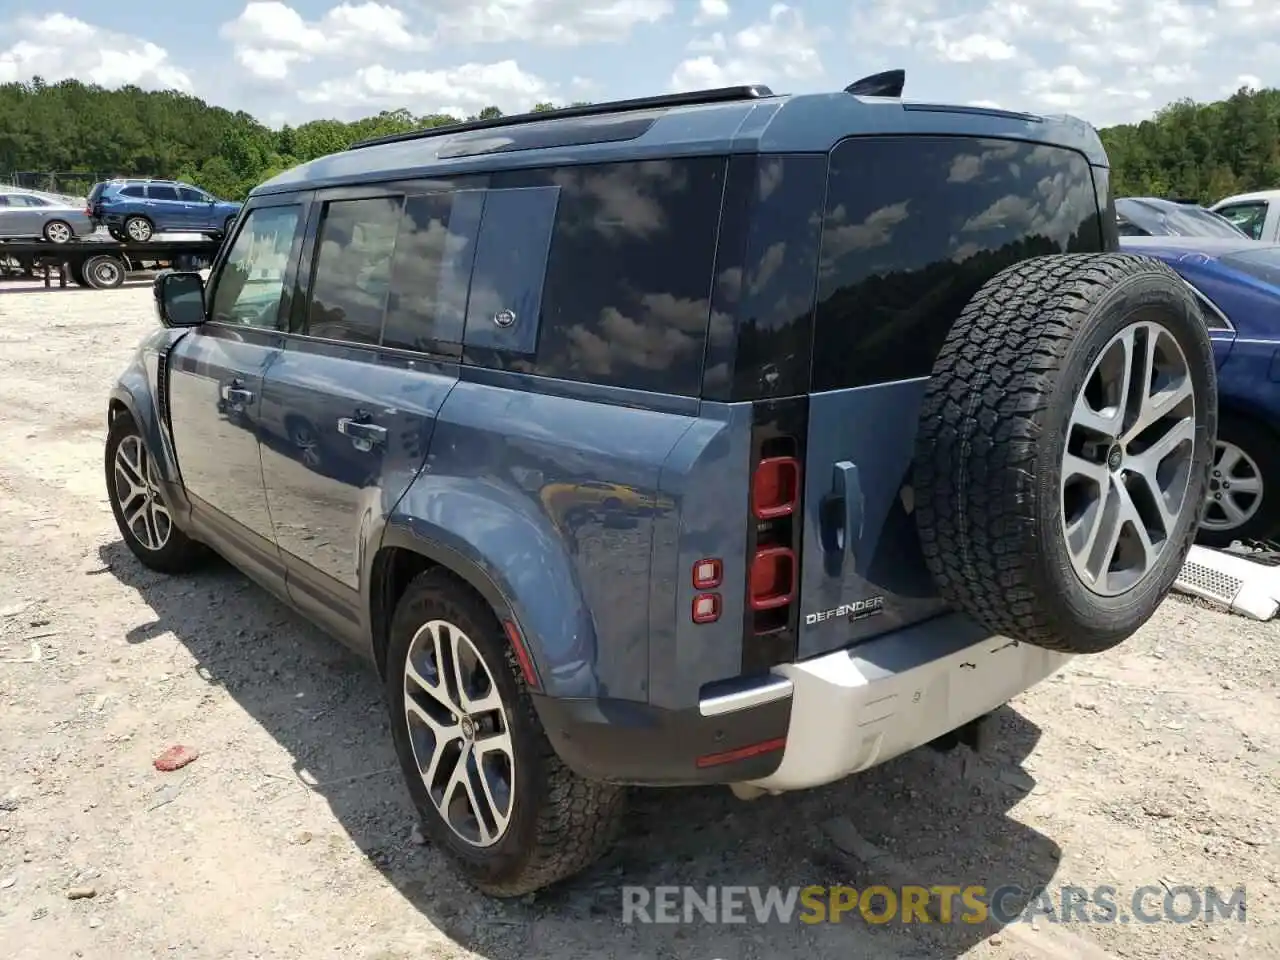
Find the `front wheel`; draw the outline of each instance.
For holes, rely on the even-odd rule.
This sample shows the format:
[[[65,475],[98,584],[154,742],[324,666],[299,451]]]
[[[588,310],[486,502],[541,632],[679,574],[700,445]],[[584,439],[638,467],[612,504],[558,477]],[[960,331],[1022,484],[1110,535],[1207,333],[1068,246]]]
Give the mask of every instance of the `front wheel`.
[[[1275,434],[1257,423],[1235,416],[1224,416],[1221,422],[1197,542],[1204,546],[1219,548],[1230,546],[1234,541],[1264,540],[1274,537],[1280,529],[1280,452]]]
[[[387,690],[395,748],[425,831],[467,880],[488,895],[515,898],[576,874],[596,860],[612,840],[623,811],[625,788],[580,778],[563,765],[549,743],[528,694],[516,657],[495,616],[479,596],[444,570],[421,573],[408,587],[393,616],[387,662]]]
[[[193,569],[205,557],[203,546],[187,537],[174,523],[171,509],[160,490],[159,475],[148,447],[132,417],[126,413],[120,413],[111,421],[105,447],[106,485],[111,508],[122,537],[133,554],[148,568],[165,573],[180,573]]]

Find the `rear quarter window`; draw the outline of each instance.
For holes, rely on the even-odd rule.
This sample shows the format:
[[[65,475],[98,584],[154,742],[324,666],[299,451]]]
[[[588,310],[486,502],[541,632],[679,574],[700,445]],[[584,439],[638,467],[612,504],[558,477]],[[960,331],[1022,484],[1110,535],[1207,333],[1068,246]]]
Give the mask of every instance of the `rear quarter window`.
[[[712,281],[727,159],[720,157],[698,157],[513,171],[495,175],[490,186],[497,191],[533,187],[555,188],[555,203],[534,353],[528,355],[525,341],[515,350],[466,349],[467,362],[566,379],[661,393],[695,396],[700,392],[709,321]],[[526,244],[540,255],[547,237],[531,223],[529,229],[516,232],[503,228],[507,244]]]
[[[1091,170],[1083,156],[1066,149],[1032,143],[971,138],[918,136],[850,139],[838,145],[831,155],[818,275],[818,301],[814,332],[812,390],[821,391],[927,376],[949,330],[966,303],[989,278],[1013,263],[1040,255],[1102,248],[1102,229]]]

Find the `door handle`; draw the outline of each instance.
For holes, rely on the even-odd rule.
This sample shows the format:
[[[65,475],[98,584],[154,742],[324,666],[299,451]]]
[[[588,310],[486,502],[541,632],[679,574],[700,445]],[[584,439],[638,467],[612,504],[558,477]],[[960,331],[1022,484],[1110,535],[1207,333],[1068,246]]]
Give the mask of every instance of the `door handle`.
[[[849,461],[839,461],[833,465],[831,490],[820,503],[820,534],[824,557],[824,566],[829,576],[838,576],[841,572],[845,556],[853,549],[854,544],[861,540],[864,510],[864,498],[856,465]]]
[[[386,428],[363,419],[344,417],[337,421],[338,432],[350,438],[357,449],[368,450],[375,445],[384,443],[387,433]]]
[[[236,380],[228,384],[224,384],[221,389],[221,396],[226,402],[237,405],[247,404],[253,400],[254,396],[253,392],[241,386],[240,381]]]

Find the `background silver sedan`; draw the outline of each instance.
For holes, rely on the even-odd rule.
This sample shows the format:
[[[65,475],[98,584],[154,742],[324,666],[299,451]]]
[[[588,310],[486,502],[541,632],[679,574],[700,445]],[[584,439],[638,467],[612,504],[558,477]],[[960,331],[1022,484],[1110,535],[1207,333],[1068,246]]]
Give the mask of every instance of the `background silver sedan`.
[[[40,238],[57,244],[88,236],[94,232],[95,227],[83,206],[78,207],[58,200],[30,193],[0,193],[0,238],[8,239],[27,238]]]

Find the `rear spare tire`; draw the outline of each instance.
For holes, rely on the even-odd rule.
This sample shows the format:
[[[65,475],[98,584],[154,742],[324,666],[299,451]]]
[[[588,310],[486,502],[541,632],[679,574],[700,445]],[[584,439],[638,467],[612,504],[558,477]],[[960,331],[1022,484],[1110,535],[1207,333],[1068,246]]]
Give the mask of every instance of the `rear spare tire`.
[[[1217,428],[1217,390],[1212,350],[1198,305],[1178,275],[1157,260],[1124,254],[1080,254],[1034,258],[1008,268],[989,280],[963,310],[939,353],[923,400],[914,467],[917,524],[927,564],[945,599],[1000,635],[1069,654],[1101,652],[1123,641],[1146,622],[1171,589],[1196,534]]]

